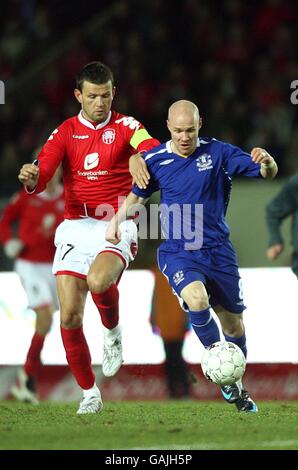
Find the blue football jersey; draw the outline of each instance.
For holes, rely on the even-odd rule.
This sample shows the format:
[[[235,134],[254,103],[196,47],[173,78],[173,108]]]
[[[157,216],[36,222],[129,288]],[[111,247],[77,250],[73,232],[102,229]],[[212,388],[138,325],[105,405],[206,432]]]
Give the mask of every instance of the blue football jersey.
[[[229,228],[226,222],[225,217],[229,200],[233,175],[243,175],[249,177],[261,177],[260,170],[260,165],[253,162],[250,155],[239,148],[230,144],[219,141],[213,138],[199,138],[195,152],[187,157],[183,157],[173,152],[169,141],[156,147],[143,155],[151,177],[149,185],[146,189],[140,189],[135,185],[132,190],[134,194],[146,198],[150,197],[153,192],[160,190],[161,194],[161,224],[163,235],[168,242],[183,243],[201,240],[200,245],[193,248],[210,248],[218,245],[229,239]]]

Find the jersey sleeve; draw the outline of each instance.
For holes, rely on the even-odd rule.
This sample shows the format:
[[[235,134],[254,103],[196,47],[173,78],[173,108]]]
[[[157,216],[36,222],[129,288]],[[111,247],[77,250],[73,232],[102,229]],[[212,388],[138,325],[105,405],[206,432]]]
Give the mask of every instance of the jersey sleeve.
[[[13,237],[12,223],[17,220],[21,217],[27,196],[23,191],[22,191],[13,195],[9,202],[4,209],[0,219],[0,241],[4,244]]]
[[[228,172],[229,176],[239,175],[243,175],[249,177],[261,178],[260,169],[261,165],[253,162],[251,156],[238,147],[227,143],[222,143],[223,147],[223,159],[225,170]]]
[[[277,244],[283,244],[283,238],[281,232],[281,227],[283,220],[294,213],[298,210],[298,176],[294,176],[289,180],[283,188],[269,203],[266,207],[266,221],[269,233],[269,246]]]
[[[142,124],[133,117],[131,116],[125,116],[118,120],[117,122],[122,124],[126,139],[129,143],[131,147],[135,149],[138,152],[145,152],[150,150],[154,147],[160,145],[159,141],[151,136]]]
[[[146,199],[150,197],[154,192],[159,191],[159,186],[157,182],[151,179],[150,178],[148,186],[144,189],[140,189],[135,183],[132,188],[132,192],[139,197],[145,198]]]
[[[130,145],[139,152],[146,152],[159,145],[160,145],[160,142],[156,139],[151,137],[151,136],[145,128],[141,128],[134,133],[130,140]]]
[[[151,166],[150,167],[147,163],[147,168],[149,172],[151,177],[147,186],[145,189],[140,189],[135,183],[132,188],[132,192],[139,197],[146,198],[146,199],[150,197],[153,193],[159,191],[160,187],[158,182],[154,177]],[[142,156],[145,160],[146,154]]]
[[[65,154],[66,143],[67,137],[67,133],[66,126],[62,124],[62,125],[57,128],[53,132],[50,136],[37,157],[39,164],[39,177],[37,185],[35,189],[29,193],[40,193],[45,189],[47,184],[51,179],[62,160]]]

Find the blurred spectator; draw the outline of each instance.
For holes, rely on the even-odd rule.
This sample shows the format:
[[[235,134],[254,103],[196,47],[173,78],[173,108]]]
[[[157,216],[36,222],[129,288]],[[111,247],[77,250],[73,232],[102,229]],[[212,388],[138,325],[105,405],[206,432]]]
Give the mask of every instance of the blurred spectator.
[[[187,314],[181,308],[177,298],[173,295],[170,287],[164,276],[157,268],[151,268],[155,276],[155,289],[153,301],[151,320],[153,331],[162,337],[165,353],[165,361],[164,365],[169,396],[174,399],[190,397],[190,377],[187,365],[182,356],[182,351],[185,335],[189,329],[189,323]]]
[[[268,204],[266,208],[266,218],[269,235],[269,246],[266,253],[269,260],[273,261],[284,251],[284,242],[281,230],[282,222],[288,217],[292,217],[292,238],[291,242],[293,248],[291,264],[293,271],[298,278],[298,172],[288,180],[282,189]]]
[[[29,307],[36,312],[36,325],[24,366],[18,372],[18,382],[12,389],[12,395],[18,400],[34,404],[38,404],[36,383],[41,365],[41,353],[46,336],[51,326],[53,313],[58,307],[58,303],[54,276],[52,272],[52,263],[54,255],[54,235],[57,227],[63,219],[64,200],[63,195],[63,188],[60,182],[60,173],[59,170],[48,184],[46,190],[42,193],[30,196],[23,190],[15,194],[4,209],[0,222],[0,240],[3,244],[6,256],[15,260],[14,268],[20,278],[28,298]],[[16,231],[14,226],[17,222]]]

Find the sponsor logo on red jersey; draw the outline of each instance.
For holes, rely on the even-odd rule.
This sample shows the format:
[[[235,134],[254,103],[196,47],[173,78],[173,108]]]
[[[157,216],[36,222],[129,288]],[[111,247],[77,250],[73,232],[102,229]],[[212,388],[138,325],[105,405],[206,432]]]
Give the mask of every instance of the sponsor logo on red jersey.
[[[96,152],[86,155],[84,162],[84,169],[86,170],[90,170],[98,166],[99,162],[99,154]]]

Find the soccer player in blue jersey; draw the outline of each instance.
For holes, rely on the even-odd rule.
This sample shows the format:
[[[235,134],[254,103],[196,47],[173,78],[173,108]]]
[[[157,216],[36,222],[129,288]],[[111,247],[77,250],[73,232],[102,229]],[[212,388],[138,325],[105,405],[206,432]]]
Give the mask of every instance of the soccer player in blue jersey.
[[[143,154],[150,176],[149,182],[146,188],[146,177],[141,178],[140,188],[135,185],[123,205],[108,226],[106,238],[117,245],[121,237],[119,223],[129,215],[134,204],[145,204],[153,192],[161,190],[161,225],[165,240],[158,249],[158,265],[173,289],[189,312],[191,325],[205,348],[220,340],[219,330],[210,310],[210,306],[219,318],[225,339],[238,345],[247,356],[245,331],[242,314],[245,309],[236,254],[229,239],[229,228],[225,220],[231,187],[231,177],[235,175],[269,179],[274,178],[277,173],[277,166],[273,158],[264,149],[256,148],[249,154],[234,146],[211,138],[199,138],[199,133],[202,123],[198,108],[194,103],[184,100],[173,103],[169,110],[167,125],[171,135],[171,140]],[[232,385],[221,388],[224,399],[230,403],[234,403],[240,412],[257,412],[257,406],[239,381]]]

